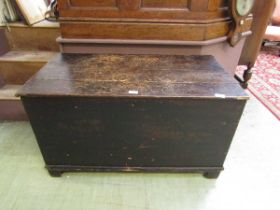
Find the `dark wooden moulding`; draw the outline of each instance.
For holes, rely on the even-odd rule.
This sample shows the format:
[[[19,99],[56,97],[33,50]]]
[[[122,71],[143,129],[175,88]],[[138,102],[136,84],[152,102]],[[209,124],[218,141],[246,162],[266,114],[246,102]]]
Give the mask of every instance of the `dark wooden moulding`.
[[[129,55],[64,55],[60,54],[54,58],[25,84],[18,94],[21,98],[28,115],[49,172],[53,176],[59,176],[64,172],[86,171],[155,172],[189,172],[202,173],[209,178],[216,178],[223,169],[223,164],[245,104],[248,97],[239,85],[215,60],[212,56]]]

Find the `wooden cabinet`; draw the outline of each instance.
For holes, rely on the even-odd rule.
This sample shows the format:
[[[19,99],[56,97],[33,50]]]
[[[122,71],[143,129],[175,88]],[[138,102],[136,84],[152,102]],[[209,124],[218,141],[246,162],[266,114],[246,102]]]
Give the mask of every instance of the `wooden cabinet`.
[[[216,38],[227,35],[231,21],[228,14],[227,1],[217,0],[131,0],[108,0],[104,1],[96,0],[59,0],[59,7],[62,35],[63,38],[98,39],[120,39],[155,40],[173,40],[196,41],[202,41]],[[248,31],[250,27],[250,17],[243,26],[243,31]]]

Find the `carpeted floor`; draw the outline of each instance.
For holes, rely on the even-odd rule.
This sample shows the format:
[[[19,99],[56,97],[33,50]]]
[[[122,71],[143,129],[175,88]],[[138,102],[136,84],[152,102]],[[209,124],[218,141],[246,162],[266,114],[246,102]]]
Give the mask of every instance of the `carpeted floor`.
[[[259,55],[254,68],[253,69],[253,76],[249,83],[248,90],[260,101],[280,120],[280,58],[278,54],[279,47],[273,47],[263,47]],[[238,71],[243,70],[245,67],[238,67]]]

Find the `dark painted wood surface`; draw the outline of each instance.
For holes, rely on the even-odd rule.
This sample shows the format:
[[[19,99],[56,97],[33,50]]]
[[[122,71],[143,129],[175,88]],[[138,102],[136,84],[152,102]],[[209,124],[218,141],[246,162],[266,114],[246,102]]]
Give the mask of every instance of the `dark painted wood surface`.
[[[61,96],[114,97],[157,97],[172,98],[176,97],[203,98],[236,98],[243,99],[248,97],[243,90],[237,85],[235,80],[227,73],[223,69],[215,60],[213,56],[179,56],[157,55],[62,55],[60,54],[53,59],[38,73],[30,79],[18,93],[19,96]]]
[[[18,94],[22,99],[47,167],[52,176],[56,176],[65,171],[156,171],[181,172],[204,172],[206,177],[216,177],[223,168],[223,164],[248,96],[244,92],[236,81],[222,69],[212,56],[160,56],[110,55],[69,55],[55,57],[39,72],[32,79],[27,82]]]
[[[57,98],[24,98],[23,101],[38,140],[46,162],[49,165],[99,166],[134,167],[205,167],[222,167],[225,156],[244,106],[245,101],[191,99],[193,100],[179,99],[142,99],[82,98]]]

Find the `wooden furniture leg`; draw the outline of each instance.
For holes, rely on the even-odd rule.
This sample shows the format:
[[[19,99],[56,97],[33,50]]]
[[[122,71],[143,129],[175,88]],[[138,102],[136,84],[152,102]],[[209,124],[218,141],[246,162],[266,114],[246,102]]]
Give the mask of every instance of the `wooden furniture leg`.
[[[49,174],[53,177],[61,177],[61,176],[63,172],[62,171],[52,170],[48,169]]]
[[[247,88],[248,84],[248,81],[251,79],[252,75],[252,68],[254,65],[258,55],[263,39],[266,29],[268,23],[275,7],[275,0],[267,0],[265,1],[255,1],[255,4],[253,10],[253,15],[254,17],[252,26],[251,30],[253,34],[249,37],[248,37],[244,45],[242,53],[240,57],[239,64],[240,65],[247,65],[248,69],[244,72],[243,77],[242,79],[236,75],[235,76],[235,77],[240,83],[243,88]]]
[[[244,71],[243,77],[244,81],[244,85],[243,83],[244,88],[247,88],[248,87],[248,83],[251,78],[252,78],[252,73],[253,75],[252,71],[252,67],[249,67],[248,65],[248,69]]]
[[[219,177],[220,173],[220,171],[212,171],[210,172],[206,172],[202,175],[206,178],[211,179],[217,179]]]
[[[239,82],[241,86],[245,89],[248,87],[248,83],[250,79],[251,79],[253,74],[252,71],[253,66],[250,62],[247,66],[247,68],[244,72],[243,74],[243,78],[241,78],[237,75],[235,75],[235,77]]]

